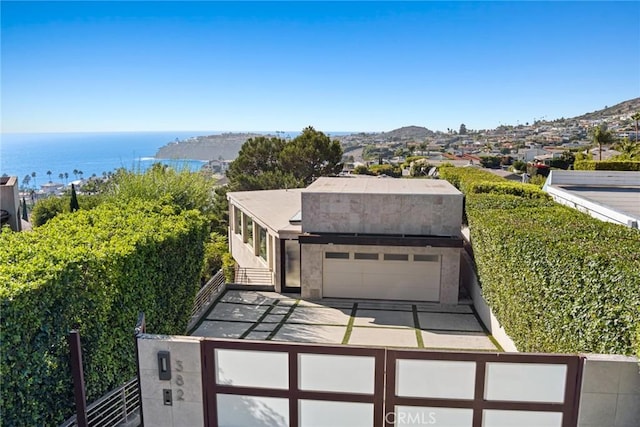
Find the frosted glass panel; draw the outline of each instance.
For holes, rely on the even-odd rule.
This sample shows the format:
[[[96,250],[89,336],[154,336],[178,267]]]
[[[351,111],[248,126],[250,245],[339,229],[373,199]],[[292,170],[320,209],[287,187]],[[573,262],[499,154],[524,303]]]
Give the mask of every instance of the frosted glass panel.
[[[374,394],[375,358],[366,356],[323,355],[313,354],[299,354],[299,367],[300,389],[307,390],[327,391],[361,393]]]
[[[483,427],[512,427],[516,426],[521,427],[562,427],[562,413],[546,412],[518,411],[496,410],[485,410],[483,413]]]
[[[245,427],[288,427],[289,423],[289,404],[288,399],[280,398],[261,397],[234,395],[217,394],[217,401],[218,423],[219,427],[236,427],[240,426]]]
[[[473,422],[473,409],[424,407],[396,406],[394,413],[387,413],[385,421],[392,423],[395,422],[395,426],[428,426],[467,427],[471,426]]]
[[[220,384],[238,386],[288,389],[288,354],[279,352],[216,349],[215,354],[217,370],[216,375],[216,383]]]
[[[299,423],[300,427],[368,427],[373,426],[373,404],[368,403],[301,400],[299,402]]]
[[[515,363],[505,363],[489,362],[486,366],[485,398],[489,400],[520,401],[562,403],[564,398],[566,371],[566,365]]]
[[[396,392],[398,396],[411,397],[427,397],[444,398],[473,399],[475,386],[475,362],[428,360],[397,360]]]

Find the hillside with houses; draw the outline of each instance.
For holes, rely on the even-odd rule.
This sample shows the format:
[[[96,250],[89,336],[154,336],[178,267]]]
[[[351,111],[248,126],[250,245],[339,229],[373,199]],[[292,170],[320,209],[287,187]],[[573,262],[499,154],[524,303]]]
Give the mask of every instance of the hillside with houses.
[[[378,164],[402,164],[407,157],[420,155],[435,163],[445,161],[475,163],[487,157],[508,157],[502,162],[509,164],[515,161],[531,162],[537,160],[543,162],[561,158],[564,152],[584,152],[591,149],[591,156],[605,160],[621,153],[612,149],[613,143],[602,147],[602,153],[593,143],[592,132],[596,126],[606,125],[615,142],[622,142],[625,138],[634,143],[640,136],[636,134],[636,123],[631,116],[640,111],[640,98],[636,98],[576,117],[547,120],[542,118],[531,123],[505,124],[492,129],[470,129],[465,126],[462,119],[459,128],[436,131],[420,126],[408,126],[386,132],[356,133],[332,137],[341,143],[344,151],[346,164],[352,166]],[[161,147],[155,158],[198,159],[219,163],[223,160],[233,160],[246,140],[260,135],[251,133],[227,133],[219,135],[200,136],[181,141],[176,141]]]

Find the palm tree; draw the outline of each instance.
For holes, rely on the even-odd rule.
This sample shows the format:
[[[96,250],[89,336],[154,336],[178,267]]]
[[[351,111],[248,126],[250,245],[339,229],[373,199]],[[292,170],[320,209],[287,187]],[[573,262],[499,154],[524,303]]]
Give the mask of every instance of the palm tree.
[[[76,181],[78,177],[78,171],[79,173],[78,169],[74,169],[73,172],[72,172],[75,177]]]
[[[36,173],[35,171],[31,173],[31,176],[34,180],[34,187],[37,187],[36,177]]]
[[[83,171],[79,170],[77,172],[79,176],[80,174],[80,179],[82,180]]]
[[[64,173],[65,185],[68,183],[68,179],[69,175],[68,172],[66,172]]]
[[[49,169],[46,173],[49,177],[49,182],[51,182],[51,177],[52,173]]]
[[[63,180],[64,176],[64,174],[63,173],[59,173],[59,174],[58,176],[61,181]]]
[[[621,142],[616,144],[615,149],[621,153],[619,157],[623,159],[629,160],[633,160],[637,157],[640,157],[640,145],[636,142],[631,141],[627,138],[623,138],[625,139]]]
[[[23,179],[23,185],[25,188],[28,187],[31,179],[31,177],[28,173]]]
[[[608,129],[605,123],[602,124],[595,127],[593,131],[593,137],[594,143],[598,145],[599,149],[599,161],[603,160],[602,159],[602,146],[605,144],[610,144],[613,140],[613,135]]]
[[[637,144],[638,142],[638,123],[640,120],[640,111],[635,113],[631,116],[632,120],[634,120],[635,124],[635,138]]]

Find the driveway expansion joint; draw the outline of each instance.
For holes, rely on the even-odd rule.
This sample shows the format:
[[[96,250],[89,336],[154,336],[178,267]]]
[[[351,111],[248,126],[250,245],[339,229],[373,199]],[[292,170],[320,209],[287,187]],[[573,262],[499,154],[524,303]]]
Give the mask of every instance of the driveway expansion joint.
[[[345,334],[341,343],[342,345],[346,345],[349,341],[353,330],[355,320],[357,311],[358,309],[358,303],[353,303],[350,316],[345,332]]]

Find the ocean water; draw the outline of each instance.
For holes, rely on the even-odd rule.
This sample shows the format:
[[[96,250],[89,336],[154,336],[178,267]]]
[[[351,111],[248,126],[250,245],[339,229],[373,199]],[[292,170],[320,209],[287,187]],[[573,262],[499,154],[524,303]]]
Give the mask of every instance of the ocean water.
[[[169,142],[194,136],[216,134],[221,132],[203,131],[181,132],[133,132],[111,133],[50,133],[28,134],[1,134],[0,139],[0,175],[18,176],[21,186],[25,175],[36,173],[36,183],[38,187],[50,180],[57,182],[71,181],[75,179],[73,170],[81,170],[85,179],[93,175],[102,176],[104,172],[109,172],[122,167],[132,170],[145,170],[157,161],[178,167],[188,167],[192,170],[198,170],[205,162],[198,160],[163,160],[154,158],[156,151],[162,146]],[[68,180],[58,178],[61,173],[69,173]],[[29,186],[34,187],[33,177]],[[47,171],[52,171],[51,176],[47,175]]]
[[[130,132],[108,133],[6,133],[0,134],[0,175],[17,176],[21,186],[26,175],[36,174],[35,181],[32,177],[28,187],[36,188],[50,181],[67,183],[79,178],[72,173],[75,169],[83,172],[82,177],[86,179],[94,175],[99,176],[119,168],[125,168],[130,170],[143,171],[157,161],[179,168],[189,167],[192,171],[199,170],[205,162],[200,160],[178,160],[156,159],[155,154],[159,148],[168,143],[196,136],[221,134],[221,131],[177,131],[173,132]],[[300,132],[280,132],[283,137],[296,137]],[[328,132],[330,136],[344,135],[352,132]],[[58,176],[65,173],[69,174],[67,180]],[[277,132],[254,132],[265,134]],[[51,171],[51,176],[47,175],[47,171]]]

